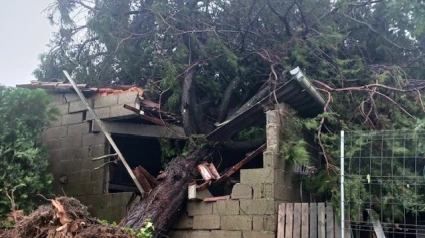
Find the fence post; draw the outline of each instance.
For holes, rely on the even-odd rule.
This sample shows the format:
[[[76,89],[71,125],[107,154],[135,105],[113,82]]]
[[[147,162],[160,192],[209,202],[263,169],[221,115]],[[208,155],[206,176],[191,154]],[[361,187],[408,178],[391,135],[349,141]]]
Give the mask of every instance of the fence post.
[[[343,129],[340,133],[340,143],[341,141],[340,148],[340,154],[341,152],[340,159],[340,189],[341,199],[340,198],[341,205],[340,203],[341,209],[341,237],[344,238],[345,236],[345,224],[344,217],[345,219],[344,200],[344,133]]]

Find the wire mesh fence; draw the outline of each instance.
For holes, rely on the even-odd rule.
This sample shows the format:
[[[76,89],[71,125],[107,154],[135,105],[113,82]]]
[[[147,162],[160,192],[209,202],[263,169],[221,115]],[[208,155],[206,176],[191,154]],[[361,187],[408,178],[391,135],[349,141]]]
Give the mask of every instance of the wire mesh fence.
[[[384,232],[386,237],[425,237],[425,131],[403,131],[345,132],[344,145],[344,176],[343,189],[345,194],[343,201],[345,209],[345,220],[346,228],[351,230],[350,237],[370,237],[380,229]]]

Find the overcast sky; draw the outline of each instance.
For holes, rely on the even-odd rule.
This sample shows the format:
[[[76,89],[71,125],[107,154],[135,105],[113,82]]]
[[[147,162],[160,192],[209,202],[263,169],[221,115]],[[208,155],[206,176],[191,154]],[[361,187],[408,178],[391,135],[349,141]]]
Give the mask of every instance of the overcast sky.
[[[51,37],[53,29],[46,17],[46,14],[41,12],[55,0],[29,0],[25,1],[9,0],[2,0],[2,6],[0,10],[0,84],[11,86],[18,84],[27,83],[35,79],[31,72],[38,66],[38,55],[47,50],[46,45]]]

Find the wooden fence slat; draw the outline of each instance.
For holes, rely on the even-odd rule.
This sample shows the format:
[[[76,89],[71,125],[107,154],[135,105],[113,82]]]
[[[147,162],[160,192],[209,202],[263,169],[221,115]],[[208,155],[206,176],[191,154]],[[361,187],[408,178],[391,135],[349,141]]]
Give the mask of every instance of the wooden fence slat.
[[[317,221],[318,217],[317,210],[317,204],[315,203],[311,203],[310,206],[310,238],[317,238],[317,231],[318,226]]]
[[[333,220],[334,215],[332,205],[329,203],[327,203],[326,206],[326,238],[334,238],[334,231],[335,233],[334,226],[334,218]]]
[[[301,238],[301,203],[295,203],[294,206],[294,215],[293,232],[293,238]]]
[[[323,203],[318,203],[318,238],[325,238],[326,231],[325,230],[325,204]]]
[[[302,209],[301,224],[301,238],[309,238],[309,204],[307,203],[302,203]]]
[[[335,238],[341,238],[341,228],[342,230],[341,226],[340,222],[341,222],[337,215],[335,213],[334,215],[334,224],[335,234]],[[349,238],[351,237],[347,237],[345,238]]]
[[[341,230],[340,219],[335,215],[331,204],[319,203],[281,203],[278,207],[278,225],[277,238],[341,238]],[[346,238],[350,238],[348,235]]]
[[[286,213],[285,230],[285,238],[292,238],[293,232],[293,203],[287,203],[286,206]]]
[[[278,214],[278,231],[277,238],[285,238],[285,213],[286,205],[285,203],[281,203],[280,205],[279,203]]]

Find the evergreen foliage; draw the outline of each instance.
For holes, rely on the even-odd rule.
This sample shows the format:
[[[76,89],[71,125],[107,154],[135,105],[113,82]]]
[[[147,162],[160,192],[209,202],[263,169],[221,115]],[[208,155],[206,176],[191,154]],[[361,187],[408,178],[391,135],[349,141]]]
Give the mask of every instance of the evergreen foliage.
[[[14,191],[14,197],[17,208],[28,211],[34,207],[37,193],[47,194],[53,177],[46,171],[48,164],[48,155],[43,147],[40,143],[39,137],[48,124],[54,117],[58,111],[48,107],[50,100],[45,91],[41,90],[31,90],[11,88],[0,86],[0,195],[0,217],[8,215],[11,210],[11,202],[6,195],[6,190],[10,196],[13,189]]]
[[[221,122],[265,86],[272,88],[280,81],[288,80],[286,72],[297,66],[301,67],[328,102],[325,112],[312,119],[293,119],[292,131],[303,130],[313,135],[320,146],[323,167],[313,176],[307,178],[306,185],[313,191],[335,199],[338,195],[339,140],[338,133],[341,129],[356,130],[415,128],[418,118],[423,118],[425,109],[421,91],[425,86],[424,80],[425,12],[425,1],[395,0],[376,1],[330,0],[321,1],[245,0],[224,1],[198,0],[119,0],[67,1],[59,0],[49,10],[53,20],[60,28],[51,43],[51,50],[40,57],[40,64],[34,73],[39,80],[46,81],[63,78],[61,69],[70,70],[78,81],[100,85],[109,84],[135,84],[143,87],[168,110],[190,114],[184,127],[192,127],[193,134],[210,132],[215,122]],[[284,142],[280,151],[295,163],[307,163],[306,144],[298,133],[284,133]],[[252,138],[255,133],[245,131],[239,134],[239,138]],[[353,183],[359,193],[363,193],[362,186]],[[76,21],[83,17],[86,21]]]

